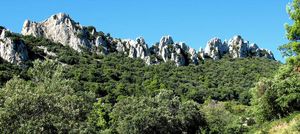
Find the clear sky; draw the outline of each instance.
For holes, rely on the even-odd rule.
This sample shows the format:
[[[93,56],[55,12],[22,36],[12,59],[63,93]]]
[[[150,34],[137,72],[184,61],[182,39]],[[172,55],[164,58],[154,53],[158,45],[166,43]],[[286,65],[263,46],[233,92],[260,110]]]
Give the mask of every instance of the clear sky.
[[[44,20],[53,14],[64,12],[70,15],[75,21],[79,22],[83,25],[92,25],[96,27],[98,31],[102,31],[106,33],[110,33],[113,37],[134,39],[139,36],[143,36],[149,45],[159,41],[162,35],[171,35],[175,41],[182,41],[186,43],[197,50],[201,47],[205,47],[206,42],[213,37],[218,37],[222,39],[229,39],[233,36],[238,34],[243,36],[247,40],[253,43],[257,43],[260,47],[269,49],[274,52],[276,59],[283,60],[277,49],[279,45],[281,45],[287,42],[285,36],[284,23],[290,22],[289,18],[286,12],[286,4],[292,0],[71,0],[2,0],[0,10],[0,24],[15,32],[20,32],[25,19],[29,19],[35,21],[40,21]]]

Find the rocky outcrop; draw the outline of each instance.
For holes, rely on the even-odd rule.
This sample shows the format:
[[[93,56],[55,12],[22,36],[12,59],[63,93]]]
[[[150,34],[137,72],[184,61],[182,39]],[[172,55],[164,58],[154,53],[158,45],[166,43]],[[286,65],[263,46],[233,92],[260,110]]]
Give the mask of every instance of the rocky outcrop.
[[[181,66],[186,65],[190,63],[198,64],[199,62],[198,55],[195,49],[189,48],[186,44],[182,42],[174,43],[174,42],[171,36],[167,35],[169,36],[163,36],[158,44],[157,44],[153,46],[155,48],[151,48],[153,54],[154,54],[162,59],[162,62],[173,61],[174,61],[177,66]]]
[[[163,36],[159,42],[149,48],[143,37],[139,37],[135,40],[127,39],[118,39],[110,37],[110,35],[106,35],[102,32],[97,32],[94,27],[84,27],[72,20],[67,14],[59,13],[40,23],[34,22],[26,20],[22,29],[22,35],[31,35],[37,37],[43,37],[70,47],[80,52],[84,48],[92,51],[96,51],[97,53],[106,55],[114,52],[123,53],[129,57],[143,59],[148,64],[157,64],[163,62],[173,61],[177,66],[181,66],[191,64],[198,64],[202,60],[209,58],[215,60],[221,59],[223,56],[228,55],[232,58],[259,57],[264,57],[270,59],[275,59],[271,51],[265,49],[261,49],[255,44],[251,44],[251,45],[240,36],[235,36],[227,42],[227,41],[222,42],[220,38],[213,38],[207,42],[205,49],[201,49],[197,52],[195,49],[191,48],[182,42],[174,42],[172,36]]]
[[[189,57],[192,63],[197,64],[199,64],[199,58],[198,54],[195,49],[191,48],[189,50],[190,57]]]
[[[21,39],[9,37],[8,33],[10,33],[11,32],[3,28],[1,28],[0,31],[0,57],[5,60],[11,63],[15,63],[18,64],[24,61],[28,60],[28,54],[27,49],[25,45]]]
[[[222,58],[225,54],[227,54],[232,58],[237,58],[256,57],[264,57],[270,59],[275,59],[273,54],[271,51],[264,49],[259,48],[256,44],[249,44],[249,41],[244,41],[244,40],[239,34],[231,39],[230,38],[229,42],[226,41],[222,43],[222,42],[220,39],[216,38],[211,39],[207,44],[204,53],[204,57],[214,59],[214,60]]]
[[[43,37],[51,40],[55,42],[58,42],[64,45],[67,45],[74,49],[74,50],[79,51],[81,50],[80,47],[86,47],[90,48],[91,44],[88,39],[88,31],[80,25],[72,20],[69,16],[69,15],[63,13],[59,13],[59,14],[54,15],[49,18],[46,20],[40,23],[34,22],[27,20],[24,23],[21,34],[26,35],[31,35],[37,37]]]
[[[127,53],[129,57],[134,58],[139,58],[145,60],[146,63],[149,64],[150,64],[150,58],[148,44],[147,45],[143,37],[139,37],[135,40],[126,39],[122,40],[121,39],[121,44],[119,41],[117,44],[117,51],[120,52],[125,52],[126,55]],[[125,51],[128,50],[128,52]]]
[[[43,51],[47,56],[56,57],[57,57],[57,54],[48,50],[48,48],[44,46],[40,46],[36,47],[40,49],[42,50],[43,50]]]
[[[141,36],[135,40],[123,39],[112,39],[108,37],[102,35],[98,35],[98,33],[95,28],[89,28],[82,26],[71,19],[69,15],[63,13],[59,13],[50,17],[46,20],[40,23],[27,20],[24,23],[21,34],[26,35],[31,35],[37,37],[43,37],[70,47],[79,52],[80,52],[82,48],[93,50],[93,47],[99,53],[104,54],[108,54],[115,51],[124,53],[133,58],[140,58],[146,61],[149,61],[150,57],[149,58],[148,46],[145,41]],[[116,47],[110,47],[114,45]]]
[[[228,46],[229,48],[229,52],[233,59],[234,58],[243,58],[248,56],[249,48],[249,43],[248,41],[244,41],[244,40],[241,36],[237,35],[239,36],[234,36],[231,40],[230,38]]]
[[[125,41],[125,50],[128,49],[129,51],[129,57],[134,58],[139,58],[143,59],[147,56],[149,56],[149,53],[148,46],[145,42],[144,38],[140,37],[139,37],[135,40],[123,40],[124,43]]]
[[[208,42],[205,48],[205,51],[204,52],[206,56],[210,57],[215,60],[219,59],[224,55],[227,53],[228,53],[228,47],[226,43],[222,43],[221,39],[217,38],[214,38],[209,41]]]
[[[150,57],[148,45],[145,41],[143,37],[139,37],[135,39],[137,40],[125,39],[114,39],[113,43],[111,44],[116,46],[116,51],[120,53],[124,53],[124,54],[128,55],[128,57],[134,58],[138,58],[142,59],[148,64],[150,64]]]
[[[255,44],[251,44],[249,47],[249,54],[247,55],[258,57],[264,57],[270,59],[275,59],[273,53],[269,50],[265,49],[261,49]]]
[[[98,36],[95,41],[95,47],[98,48],[102,48],[100,52],[104,54],[108,54],[109,53],[108,46],[109,45],[102,36]]]
[[[203,48],[201,46],[198,52],[199,59],[203,59],[201,60],[205,59],[205,53]]]

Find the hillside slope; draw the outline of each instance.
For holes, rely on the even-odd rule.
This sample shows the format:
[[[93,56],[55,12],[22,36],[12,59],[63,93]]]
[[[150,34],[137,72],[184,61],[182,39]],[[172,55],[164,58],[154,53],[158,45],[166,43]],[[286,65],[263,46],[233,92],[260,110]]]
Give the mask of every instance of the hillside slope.
[[[228,42],[223,42],[217,38],[210,40],[205,49],[198,52],[181,42],[175,43],[171,36],[164,36],[160,41],[149,48],[144,39],[140,37],[135,40],[117,39],[98,31],[93,27],[84,27],[75,22],[67,14],[57,14],[40,23],[28,21],[24,23],[22,34],[12,33],[4,27],[0,27],[0,55],[1,59],[0,70],[0,131],[5,133],[139,133],[247,133],[255,122],[249,113],[251,96],[250,90],[262,77],[271,77],[281,64],[274,59],[272,52],[260,48],[255,44],[251,45],[240,36],[236,36]]]

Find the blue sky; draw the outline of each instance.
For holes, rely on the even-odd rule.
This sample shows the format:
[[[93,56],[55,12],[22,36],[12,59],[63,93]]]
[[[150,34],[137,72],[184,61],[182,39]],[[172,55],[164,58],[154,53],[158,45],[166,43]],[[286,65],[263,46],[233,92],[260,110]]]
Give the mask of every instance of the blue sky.
[[[149,45],[159,41],[162,35],[171,35],[175,41],[182,41],[186,43],[197,50],[201,47],[205,47],[206,42],[213,37],[218,37],[222,39],[229,39],[233,36],[238,34],[243,36],[246,40],[257,43],[260,47],[269,49],[274,52],[276,59],[283,60],[277,49],[279,45],[281,45],[287,42],[285,36],[284,23],[291,23],[286,12],[286,4],[292,0],[126,0],[68,0],[7,0],[1,2],[0,12],[3,14],[0,17],[0,24],[15,32],[20,32],[25,19],[37,21],[41,21],[56,13],[63,12],[68,13],[75,21],[79,22],[83,25],[93,25],[100,31],[111,34],[113,37],[134,39],[139,36],[143,36]]]

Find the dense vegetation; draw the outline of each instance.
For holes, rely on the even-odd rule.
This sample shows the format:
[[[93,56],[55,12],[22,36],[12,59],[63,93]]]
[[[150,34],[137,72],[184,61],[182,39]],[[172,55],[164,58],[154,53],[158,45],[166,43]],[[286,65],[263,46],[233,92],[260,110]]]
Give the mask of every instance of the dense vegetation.
[[[7,133],[18,132],[35,132],[58,133],[62,132],[79,133],[95,133],[99,132],[114,133],[179,133],[183,132],[192,133],[210,132],[215,133],[225,132],[230,133],[239,133],[247,131],[249,128],[243,125],[247,117],[244,113],[249,106],[251,97],[250,88],[262,77],[269,77],[277,70],[279,63],[271,60],[260,58],[231,59],[225,58],[217,61],[207,60],[203,64],[178,67],[173,63],[165,63],[158,65],[147,66],[142,60],[129,58],[121,54],[114,53],[104,56],[86,51],[79,53],[67,47],[42,38],[36,38],[29,36],[13,35],[25,43],[29,47],[30,61],[18,66],[3,62],[1,81],[4,85],[1,90],[0,105],[0,130]],[[48,55],[49,51],[56,55]]]
[[[224,58],[216,61],[206,60],[198,65],[193,65],[177,67],[171,62],[148,66],[142,60],[129,58],[119,53],[113,53],[104,56],[95,52],[84,51],[79,53],[61,44],[54,43],[46,39],[10,34],[15,39],[24,42],[29,49],[30,60],[18,66],[2,61],[0,65],[0,132],[5,133],[135,133],[141,134],[156,133],[226,133],[230,134],[239,133],[272,133],[299,132],[300,110],[300,60],[299,56],[300,50],[299,44],[300,36],[299,28],[300,24],[300,0],[294,0],[288,11],[295,24],[286,26],[288,39],[292,42],[280,47],[284,55],[288,57],[287,63],[283,65],[275,61],[262,58],[248,58],[238,59]],[[104,39],[110,36],[102,34]],[[91,27],[87,27],[89,31],[94,29]]]
[[[87,118],[87,113],[89,113],[92,108],[91,104],[94,102],[94,94],[89,92],[75,91],[72,85],[74,81],[65,79],[61,77],[62,67],[48,61],[44,62],[35,61],[34,67],[27,70],[31,80],[26,80],[16,77],[6,83],[5,87],[1,89],[0,94],[1,109],[0,110],[0,130],[4,133],[38,133],[42,132],[47,133],[59,133],[76,132],[82,131],[86,123],[84,122]]]

